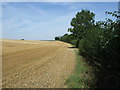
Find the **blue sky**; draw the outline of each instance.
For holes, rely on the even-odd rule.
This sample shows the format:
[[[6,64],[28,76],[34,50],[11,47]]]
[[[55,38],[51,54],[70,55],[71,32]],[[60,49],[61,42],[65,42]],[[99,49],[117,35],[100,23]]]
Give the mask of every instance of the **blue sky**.
[[[55,36],[57,36],[65,34],[70,26],[70,22],[73,17],[74,17],[76,13],[81,11],[82,9],[86,9],[91,11],[95,13],[96,14],[95,19],[97,21],[101,20],[105,20],[105,18],[111,18],[111,16],[105,14],[105,11],[114,11],[118,9],[118,7],[117,2],[84,2],[86,3],[80,2],[8,2],[6,3],[2,3],[2,30],[3,34],[2,38],[5,39],[19,39],[23,38],[27,40],[49,40],[54,39]]]

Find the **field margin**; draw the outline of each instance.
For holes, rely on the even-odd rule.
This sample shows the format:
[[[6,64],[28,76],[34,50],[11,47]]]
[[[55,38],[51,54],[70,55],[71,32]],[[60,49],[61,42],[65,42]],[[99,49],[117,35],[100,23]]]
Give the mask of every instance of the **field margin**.
[[[83,57],[78,54],[78,50],[76,50],[78,49],[74,50],[76,54],[76,64],[75,69],[71,75],[70,74],[69,78],[66,79],[66,83],[68,88],[91,88],[92,85],[94,85],[95,81],[94,79],[93,70],[91,66],[89,65],[88,64],[84,59]]]

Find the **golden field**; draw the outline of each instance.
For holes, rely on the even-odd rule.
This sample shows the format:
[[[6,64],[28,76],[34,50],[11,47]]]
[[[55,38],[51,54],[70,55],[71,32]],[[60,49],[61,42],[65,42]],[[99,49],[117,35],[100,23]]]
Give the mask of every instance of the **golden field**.
[[[66,87],[65,80],[72,72],[75,66],[75,60],[76,56],[74,50],[72,49],[70,44],[65,43],[58,41],[36,41],[18,40],[9,40],[3,39],[2,42],[2,87],[5,88],[61,88]]]

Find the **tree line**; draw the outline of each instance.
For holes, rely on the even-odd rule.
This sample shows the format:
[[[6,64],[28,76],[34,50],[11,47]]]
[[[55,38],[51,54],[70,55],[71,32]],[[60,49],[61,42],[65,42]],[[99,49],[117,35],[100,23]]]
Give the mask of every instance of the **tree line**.
[[[95,14],[92,12],[88,10],[81,10],[81,12],[79,12],[75,15],[74,19],[73,17],[70,23],[72,27],[68,28],[68,32],[70,32],[70,34],[64,34],[63,36],[59,36],[55,37],[55,40],[57,40],[69,43],[73,45],[77,48],[79,49],[79,54],[85,57],[87,62],[94,67],[94,72],[97,80],[95,86],[98,87],[112,87],[114,88],[119,87],[120,89],[120,74],[119,70],[120,66],[120,28],[120,19],[118,19],[120,12],[118,11],[110,12],[106,12],[104,13],[114,16],[112,17],[116,17],[116,20],[108,19],[108,18],[104,21],[99,21],[95,22]]]

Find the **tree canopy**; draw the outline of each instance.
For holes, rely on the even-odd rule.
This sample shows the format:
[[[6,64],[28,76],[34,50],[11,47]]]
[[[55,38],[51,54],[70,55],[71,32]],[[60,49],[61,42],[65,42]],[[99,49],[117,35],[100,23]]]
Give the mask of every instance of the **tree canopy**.
[[[73,44],[73,45],[79,49],[79,54],[87,58],[87,60],[86,61],[90,63],[95,69],[97,79],[96,86],[97,87],[119,87],[120,89],[119,83],[120,85],[120,73],[118,70],[118,68],[120,68],[120,29],[120,19],[118,19],[120,12],[116,11],[112,12],[107,12],[105,13],[113,16],[116,17],[116,20],[114,21],[110,19],[106,19],[106,21],[101,21],[95,22],[95,15],[94,13],[89,11],[90,10],[82,10],[82,11],[77,13],[73,19],[71,21],[71,26],[72,27],[68,28],[68,32],[71,32],[71,34],[66,34],[60,37],[59,38],[60,41],[62,41]]]

